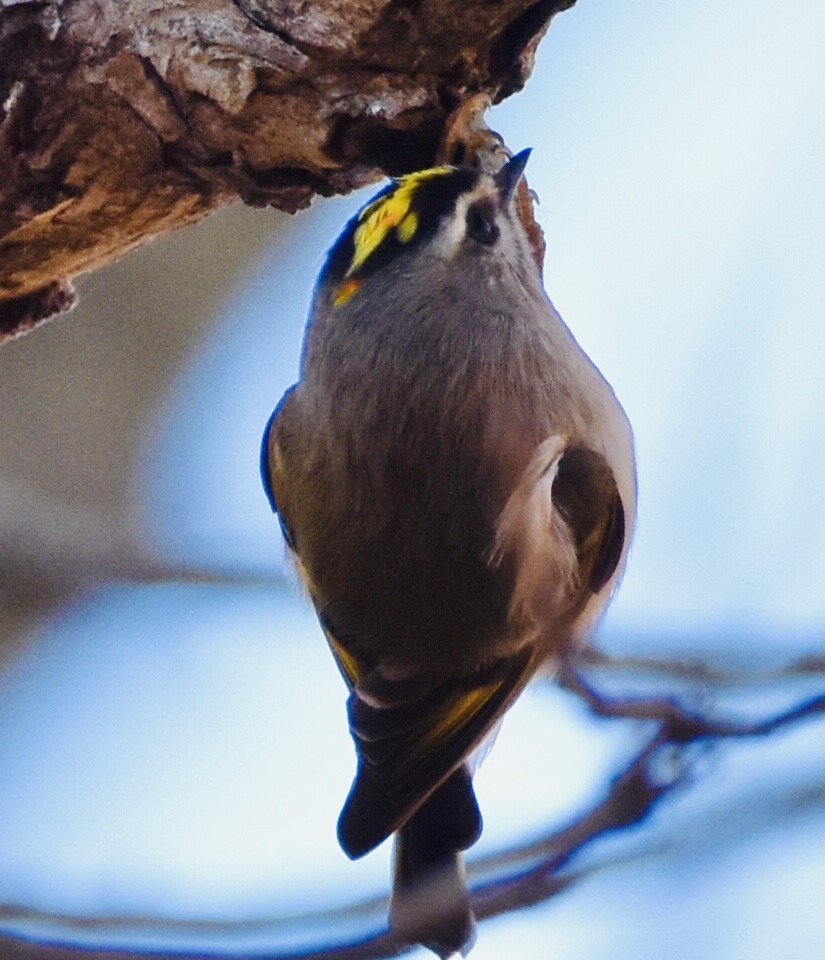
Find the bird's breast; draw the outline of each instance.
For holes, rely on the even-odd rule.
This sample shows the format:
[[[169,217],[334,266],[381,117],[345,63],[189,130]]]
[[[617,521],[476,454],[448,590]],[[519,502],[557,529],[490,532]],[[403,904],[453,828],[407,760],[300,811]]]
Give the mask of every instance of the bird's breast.
[[[385,636],[392,633],[399,663],[425,660],[432,664],[479,663],[479,649],[494,650],[506,629],[513,571],[490,563],[497,520],[539,444],[550,436],[568,437],[571,443],[613,445],[618,422],[626,423],[612,392],[546,301],[546,316],[527,315],[506,305],[445,303],[442,295],[436,312],[425,299],[395,315],[370,316],[354,313],[344,322],[318,330],[317,342],[308,344],[304,388],[312,398],[317,470],[325,520],[311,564],[313,580],[327,599],[332,619],[360,642],[367,657],[371,648],[386,652]]]

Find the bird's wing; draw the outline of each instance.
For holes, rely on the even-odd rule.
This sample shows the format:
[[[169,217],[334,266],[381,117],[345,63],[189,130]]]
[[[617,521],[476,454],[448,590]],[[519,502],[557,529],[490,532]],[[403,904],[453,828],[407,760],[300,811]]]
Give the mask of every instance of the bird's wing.
[[[615,573],[622,555],[625,539],[625,512],[613,473],[603,456],[589,448],[574,446],[567,448],[558,463],[558,470],[552,488],[553,503],[570,528],[577,556],[579,585],[593,594],[598,593]]]
[[[261,478],[266,496],[273,512],[277,513],[278,509],[274,488],[272,468],[270,462],[270,450],[274,440],[275,425],[281,409],[280,403],[270,416],[265,427],[261,444],[259,465]]]
[[[514,623],[530,624],[547,639],[548,652],[561,652],[557,645],[564,637],[563,623],[571,624],[596,594],[600,594],[616,573],[624,551],[625,535],[625,513],[613,472],[604,456],[588,447],[568,445],[567,437],[554,435],[539,444],[497,520],[491,563],[497,564],[507,559],[515,573],[509,614]]]
[[[529,652],[499,662],[471,680],[451,680],[434,686],[417,679],[389,680],[377,670],[366,672],[326,625],[325,631],[338,664],[351,689],[348,705],[349,724],[358,756],[358,772],[339,819],[338,834],[341,846],[352,859],[364,855],[397,830],[440,787],[476,747],[521,692],[532,674]]]
[[[287,545],[294,555],[296,549],[294,536],[289,526],[285,515],[284,504],[280,504],[276,495],[277,477],[282,465],[283,453],[281,449],[279,434],[283,432],[284,421],[288,418],[290,408],[294,403],[295,392],[297,385],[293,385],[284,395],[267,422],[263,436],[260,455],[260,471],[264,489],[270,505],[278,520]]]

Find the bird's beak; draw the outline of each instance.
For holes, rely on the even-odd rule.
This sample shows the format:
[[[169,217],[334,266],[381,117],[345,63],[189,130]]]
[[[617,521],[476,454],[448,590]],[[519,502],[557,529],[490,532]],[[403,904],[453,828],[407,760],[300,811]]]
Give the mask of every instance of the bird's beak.
[[[531,152],[531,148],[526,148],[510,158],[494,177],[498,189],[502,208],[508,203],[523,173]]]

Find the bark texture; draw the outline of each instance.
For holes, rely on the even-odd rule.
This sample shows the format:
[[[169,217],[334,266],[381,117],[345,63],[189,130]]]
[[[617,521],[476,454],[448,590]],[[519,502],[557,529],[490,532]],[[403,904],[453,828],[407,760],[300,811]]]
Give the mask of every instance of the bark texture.
[[[486,93],[494,103],[522,87],[531,70],[535,48],[555,13],[572,5],[571,0],[41,0],[0,0],[0,341],[73,304],[71,278],[115,258],[147,238],[194,221],[216,207],[235,200],[292,211],[305,207],[316,194],[344,193],[385,173],[398,174],[432,163],[448,114],[474,94]]]

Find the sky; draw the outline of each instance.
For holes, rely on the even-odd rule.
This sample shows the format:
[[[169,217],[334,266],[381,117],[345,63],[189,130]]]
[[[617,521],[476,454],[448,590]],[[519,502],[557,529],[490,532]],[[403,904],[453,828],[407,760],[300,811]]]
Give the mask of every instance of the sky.
[[[825,563],[825,531],[822,350],[825,345],[825,232],[823,61],[819,43],[823,14],[816,3],[792,2],[779,18],[767,2],[740,4],[693,3],[676,6],[641,3],[584,2],[556,19],[540,50],[535,74],[523,92],[492,112],[489,120],[514,149],[533,146],[527,178],[540,197],[539,218],[547,236],[546,285],[554,304],[613,385],[635,428],[640,480],[639,527],[632,561],[611,619],[618,629],[717,629],[721,623],[747,631],[818,630],[823,622],[821,579]],[[295,380],[306,305],[324,251],[342,225],[373,191],[324,204],[297,221],[222,308],[227,320],[169,397],[166,420],[147,455],[148,522],[171,548],[176,537],[234,563],[241,554],[265,562],[272,554],[256,475],[244,467],[257,452],[262,427],[281,393]],[[166,480],[168,463],[187,464],[202,484],[175,485]]]
[[[513,150],[534,147],[527,172],[548,242],[545,280],[551,299],[614,387],[635,428],[640,478],[639,528],[623,587],[602,628],[603,643],[610,650],[709,655],[716,662],[775,663],[822,646],[825,559],[824,433],[825,202],[824,7],[813,1],[672,4],[581,0],[552,24],[528,87],[489,116]],[[0,900],[64,912],[135,913],[190,917],[260,917],[384,889],[389,868],[386,848],[353,865],[335,845],[334,824],[355,766],[344,717],[344,691],[307,604],[293,592],[167,587],[105,589],[53,620],[0,683]],[[735,958],[820,957],[825,941],[818,892],[823,888],[820,730],[808,727],[769,742],[713,752],[711,775],[653,819],[642,837],[621,838],[634,863],[602,872],[552,904],[484,925],[473,957],[577,958]],[[295,378],[306,307],[323,252],[367,194],[322,203],[292,221],[215,310],[220,320],[164,401],[147,439],[135,488],[150,541],[168,556],[251,569],[283,567],[283,548],[256,475],[260,435],[272,407]],[[642,734],[593,722],[557,690],[538,690],[516,706],[476,781],[486,824],[482,853],[566,818],[598,794]]]

